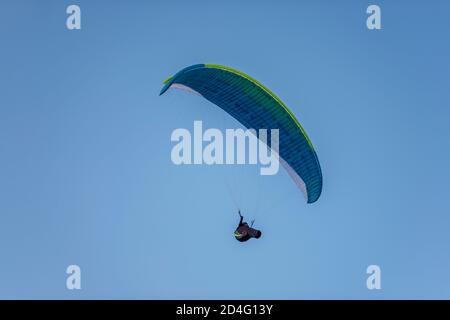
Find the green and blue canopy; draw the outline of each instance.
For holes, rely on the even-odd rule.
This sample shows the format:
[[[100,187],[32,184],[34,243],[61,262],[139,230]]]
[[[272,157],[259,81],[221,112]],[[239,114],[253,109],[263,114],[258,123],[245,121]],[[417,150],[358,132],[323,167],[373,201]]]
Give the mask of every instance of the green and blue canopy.
[[[185,68],[166,80],[160,94],[164,94],[169,88],[180,88],[197,93],[222,109],[246,127],[257,130],[262,129],[279,129],[279,149],[280,161],[291,177],[304,194],[308,203],[313,203],[319,199],[322,189],[322,175],[319,161],[313,146],[305,131],[289,108],[273,93],[259,82],[242,72],[225,66],[213,64],[197,64]]]

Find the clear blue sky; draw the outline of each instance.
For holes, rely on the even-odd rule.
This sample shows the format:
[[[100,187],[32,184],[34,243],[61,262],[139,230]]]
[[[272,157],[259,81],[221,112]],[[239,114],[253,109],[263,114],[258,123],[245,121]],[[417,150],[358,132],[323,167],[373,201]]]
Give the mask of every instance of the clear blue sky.
[[[450,158],[449,21],[450,3],[439,1],[244,1],[1,1],[0,10],[0,298],[256,298],[277,299],[330,298],[450,298],[450,209],[449,202]],[[323,194],[318,202],[310,206],[284,171],[274,177],[260,177],[255,166],[234,167],[174,166],[170,159],[170,133],[177,128],[191,128],[194,120],[203,120],[205,127],[238,127],[237,122],[206,100],[180,91],[157,96],[165,78],[182,68],[195,63],[218,63],[244,71],[270,88],[291,108],[309,134],[321,162],[324,178]],[[236,241],[232,234],[238,220],[235,201],[263,232],[263,238],[243,244]],[[76,264],[82,268],[82,291],[70,291],[65,288],[66,266]],[[382,31],[369,31],[366,27],[366,7],[374,2],[382,8]],[[82,6],[82,31],[66,30],[66,7],[72,3]],[[377,263],[382,269],[382,291],[369,291],[366,287],[366,266]]]

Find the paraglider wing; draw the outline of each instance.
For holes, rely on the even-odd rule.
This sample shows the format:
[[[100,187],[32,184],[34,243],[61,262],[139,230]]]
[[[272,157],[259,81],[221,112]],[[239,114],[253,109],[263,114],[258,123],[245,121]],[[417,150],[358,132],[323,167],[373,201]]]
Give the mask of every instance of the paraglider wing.
[[[165,81],[160,95],[164,94],[171,87],[181,88],[199,94],[228,113],[246,127],[257,130],[279,128],[279,149],[280,161],[291,177],[303,192],[308,203],[313,203],[320,197],[322,186],[322,177],[320,165],[314,147],[296,117],[278,97],[256,80],[241,72],[225,66],[210,64],[198,64],[183,69]]]

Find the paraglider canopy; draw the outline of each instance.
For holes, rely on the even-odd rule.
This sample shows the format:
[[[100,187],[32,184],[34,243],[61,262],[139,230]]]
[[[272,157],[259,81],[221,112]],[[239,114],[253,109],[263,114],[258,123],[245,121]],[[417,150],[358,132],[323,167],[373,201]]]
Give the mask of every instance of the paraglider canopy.
[[[169,88],[180,88],[200,95],[225,111],[246,127],[257,130],[279,128],[279,148],[280,162],[303,193],[308,203],[313,203],[319,199],[322,189],[322,175],[319,161],[313,146],[305,131],[289,108],[272,92],[256,80],[242,72],[225,66],[213,64],[196,64],[183,69],[174,75],[165,80],[160,95],[164,94]]]

